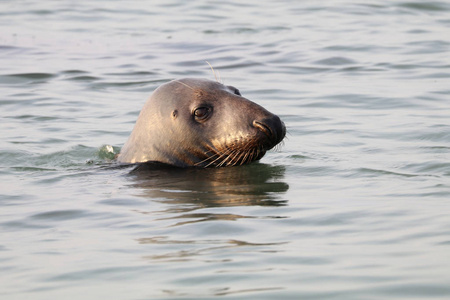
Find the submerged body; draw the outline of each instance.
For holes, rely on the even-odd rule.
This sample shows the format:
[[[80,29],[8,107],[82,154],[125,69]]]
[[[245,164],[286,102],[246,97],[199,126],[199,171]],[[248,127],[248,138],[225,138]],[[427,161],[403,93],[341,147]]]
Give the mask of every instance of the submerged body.
[[[119,162],[128,163],[158,162],[180,167],[203,167],[240,165],[261,159],[267,151],[282,141],[285,135],[286,129],[280,118],[257,104],[243,97],[236,88],[208,80],[187,78],[172,81],[161,86],[155,90],[142,109],[132,133],[117,158]]]

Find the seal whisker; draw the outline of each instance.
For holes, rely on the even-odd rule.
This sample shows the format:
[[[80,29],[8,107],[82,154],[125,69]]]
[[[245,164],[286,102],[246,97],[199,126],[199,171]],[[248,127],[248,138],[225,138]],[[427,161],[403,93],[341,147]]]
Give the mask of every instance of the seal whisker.
[[[218,78],[214,69],[211,64],[207,61],[205,61],[210,67],[212,71],[215,78],[216,82],[220,82],[218,79]]]
[[[250,154],[247,159],[247,161],[253,161],[253,160],[255,156],[255,148],[253,148],[250,152]],[[246,161],[243,161],[242,164],[246,163]]]
[[[241,152],[239,152],[235,155],[238,156],[236,160],[233,162],[233,161],[228,165],[235,166],[236,166],[239,161],[240,155],[241,157]]]
[[[226,149],[228,150],[223,154],[227,153],[226,154],[226,155],[221,156],[226,158],[222,160],[218,165],[218,167],[221,167],[222,166],[230,159],[231,155],[232,154],[237,150]]]
[[[210,166],[215,162],[213,161],[211,162],[205,166],[203,167],[206,168]]]
[[[220,160],[223,155],[224,154],[222,154],[216,153],[218,154],[214,154],[214,155],[209,157],[208,159],[211,159],[215,157],[213,156],[218,156],[204,167],[206,168],[210,166],[213,165],[219,160]]]
[[[235,163],[232,165],[234,166],[238,165],[242,165],[242,160],[243,162],[244,158],[248,153],[248,151],[240,151],[239,153],[239,157],[237,158]]]
[[[247,150],[243,153],[242,154],[240,160],[239,165],[242,165],[250,161],[250,156],[253,150],[252,149],[248,149],[250,150]]]
[[[253,161],[258,157],[259,153],[258,148],[259,150],[259,147],[255,147],[251,145],[251,142],[248,143],[249,150],[245,158],[243,159],[242,164],[245,164]]]
[[[217,70],[217,72],[219,80],[218,82],[222,84],[223,84],[223,82],[221,78],[219,70]]]
[[[224,157],[228,155],[231,150],[230,149],[226,149],[228,150],[222,153],[216,153],[215,155],[219,156],[216,158],[207,165],[206,164],[205,168],[215,164],[218,161]],[[216,165],[216,167],[221,166],[221,165],[223,162],[222,160],[220,163]],[[212,157],[211,155],[210,159]]]
[[[181,84],[190,89],[194,91],[195,91],[195,89],[188,85],[178,80],[172,80],[175,82]]]
[[[232,166],[240,165],[240,161],[242,161],[243,155],[244,157],[247,152],[248,152],[247,150],[237,149],[236,151],[236,155],[233,158],[234,162],[233,162]]]
[[[210,165],[214,165],[215,167],[219,167],[220,165],[221,162],[222,164],[221,158],[222,160],[225,155],[224,153],[223,153],[219,155],[215,160],[211,162],[208,166]]]
[[[228,153],[226,158],[223,161],[221,165],[221,166],[226,163],[227,166],[233,165],[233,160],[236,156],[236,154],[239,155],[240,150],[238,149],[230,149],[229,153]]]
[[[253,151],[250,150],[246,150],[248,151],[245,151],[241,157],[240,165],[242,165],[246,162],[248,158],[250,153]]]
[[[201,161],[194,164],[196,166],[198,166],[214,158],[214,157],[220,155],[216,153],[214,153],[210,156],[209,156],[205,159]],[[207,151],[210,152],[212,151]],[[207,154],[206,152],[205,154]]]
[[[279,152],[284,145],[285,143],[286,142],[282,141],[280,143],[276,145],[273,149],[275,152]]]
[[[248,161],[252,161],[256,159],[260,153],[259,148],[258,146],[258,148],[254,148],[252,151],[252,155],[250,160]]]
[[[206,168],[214,164],[217,160],[218,159],[221,157],[219,155],[219,157],[212,161],[203,167]]]
[[[251,154],[251,155],[247,161],[246,163],[249,162],[253,161],[257,158],[259,153],[258,148],[253,148]]]
[[[242,156],[242,151],[240,151],[237,149],[233,152],[235,152],[235,154],[233,158],[232,158],[230,163],[233,167],[234,166],[239,162],[239,160]],[[233,161],[236,159],[236,160],[234,163]]]

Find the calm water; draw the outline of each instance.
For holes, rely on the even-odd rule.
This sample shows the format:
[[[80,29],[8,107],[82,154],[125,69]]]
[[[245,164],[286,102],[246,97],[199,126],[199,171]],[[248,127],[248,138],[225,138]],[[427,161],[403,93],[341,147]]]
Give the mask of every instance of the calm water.
[[[0,1],[0,298],[10,299],[450,299],[450,1],[244,1],[45,1]],[[287,125],[288,136],[280,150],[268,153],[259,163],[241,167],[200,170],[151,170],[134,172],[129,168],[115,168],[104,145],[112,145],[116,154],[125,142],[147,97],[160,84],[179,77],[215,78],[205,61],[212,63],[224,83],[238,87],[243,95],[279,115]]]

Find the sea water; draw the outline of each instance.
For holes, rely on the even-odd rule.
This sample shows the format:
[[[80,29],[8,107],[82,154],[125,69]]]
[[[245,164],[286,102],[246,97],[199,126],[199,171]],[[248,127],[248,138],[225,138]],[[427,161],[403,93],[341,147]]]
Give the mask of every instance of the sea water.
[[[8,299],[450,299],[450,2],[405,0],[291,1],[29,1],[0,1],[0,298]],[[237,87],[243,95],[280,116],[287,126],[287,136],[282,146],[270,152],[258,163],[239,167],[211,169],[162,169],[133,171],[133,167],[117,167],[113,159],[127,139],[146,99],[156,87],[173,79],[185,77],[207,78]]]

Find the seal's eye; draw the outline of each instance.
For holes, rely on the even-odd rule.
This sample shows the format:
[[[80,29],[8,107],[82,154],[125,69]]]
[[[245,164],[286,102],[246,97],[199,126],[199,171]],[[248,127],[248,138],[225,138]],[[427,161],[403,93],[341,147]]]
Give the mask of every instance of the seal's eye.
[[[235,89],[234,94],[239,95],[237,96],[241,96],[241,94],[239,90],[237,89]]]
[[[207,107],[200,107],[196,109],[195,108],[194,114],[195,120],[198,121],[202,121],[207,119],[211,112],[211,108]]]

